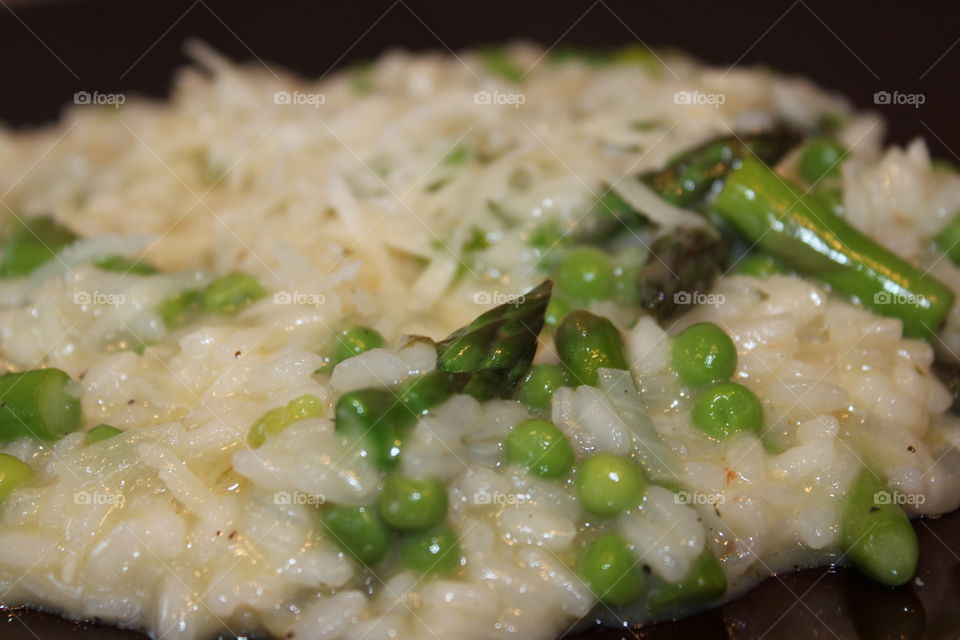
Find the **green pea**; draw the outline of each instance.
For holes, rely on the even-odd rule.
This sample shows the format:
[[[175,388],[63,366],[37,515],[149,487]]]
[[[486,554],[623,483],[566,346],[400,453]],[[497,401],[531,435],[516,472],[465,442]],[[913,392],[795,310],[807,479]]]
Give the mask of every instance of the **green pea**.
[[[636,600],[642,592],[644,583],[643,576],[637,568],[637,562],[627,543],[617,534],[609,533],[600,536],[588,544],[584,551],[579,564],[579,570],[582,577],[599,600],[609,605],[619,606],[628,604]]]
[[[335,407],[335,430],[355,439],[362,454],[383,470],[394,469],[399,462],[406,430],[415,423],[417,417],[399,402],[391,390],[380,388],[367,388],[349,392],[340,397]]]
[[[559,295],[555,294],[551,297],[545,312],[544,321],[547,326],[554,329],[559,326],[568,313],[572,311],[572,306]]]
[[[532,419],[521,422],[513,427],[506,440],[505,449],[508,462],[524,467],[532,474],[546,478],[557,478],[567,473],[572,467],[575,459],[573,449],[564,433],[548,420]]]
[[[199,290],[184,290],[170,297],[158,307],[158,312],[166,327],[172,330],[186,325],[200,317],[203,309],[203,292]]]
[[[367,566],[374,565],[385,557],[389,551],[391,540],[390,532],[374,509],[370,507],[355,507],[336,505],[327,510],[323,523],[335,544],[362,564]]]
[[[101,424],[94,427],[87,432],[85,440],[85,444],[94,444],[123,433],[123,431],[107,424]]]
[[[385,344],[384,338],[374,329],[364,326],[354,326],[341,330],[336,337],[336,341],[333,351],[333,360],[334,364],[338,363],[375,348],[382,348]]]
[[[555,345],[560,359],[570,372],[576,384],[596,385],[600,368],[627,370],[628,366],[620,333],[610,320],[583,310],[569,312],[556,332]]]
[[[668,609],[673,610],[679,607],[699,606],[711,602],[724,594],[727,587],[726,577],[714,554],[708,550],[701,554],[681,581],[676,583],[670,583],[660,580],[657,585],[651,588],[648,598],[651,607],[656,610]]]
[[[577,494],[585,510],[596,515],[613,516],[640,504],[645,493],[647,484],[643,473],[639,466],[625,458],[611,454],[598,454],[584,460],[576,474],[576,484]]]
[[[566,369],[562,366],[549,364],[534,364],[521,383],[519,391],[519,400],[532,409],[546,411],[550,409],[553,394],[561,387],[570,385],[570,377]]]
[[[446,515],[448,501],[445,487],[442,482],[435,480],[416,480],[393,474],[385,480],[379,499],[380,513],[385,522],[393,528],[401,530],[422,530],[431,528],[441,523]]]
[[[0,501],[6,500],[11,494],[15,490],[32,479],[33,475],[31,467],[17,458],[13,456],[5,454],[0,454]]]
[[[826,177],[837,176],[840,162],[845,158],[846,150],[840,143],[829,138],[816,138],[808,142],[801,155],[798,166],[801,176],[811,185]]]
[[[401,560],[404,566],[423,575],[446,575],[454,573],[460,565],[461,558],[457,536],[453,530],[447,527],[443,527],[438,529],[413,535],[405,540],[400,552]]]
[[[739,432],[748,431],[759,431],[763,423],[763,409],[757,396],[745,386],[732,382],[723,382],[715,385],[701,392],[694,402],[692,417],[694,426],[706,435],[716,440],[723,440]]]
[[[582,302],[608,299],[613,296],[616,286],[614,269],[607,255],[600,250],[593,247],[580,247],[570,250],[557,267],[555,274],[555,283],[558,288],[573,299]]]
[[[729,335],[715,323],[703,322],[689,326],[674,337],[672,344],[672,356],[673,366],[686,384],[693,386],[700,386],[730,378],[736,370],[737,360],[737,349]]]
[[[203,293],[203,308],[209,312],[227,315],[234,315],[256,300],[265,296],[266,292],[256,278],[247,274],[234,272],[214,280]]]

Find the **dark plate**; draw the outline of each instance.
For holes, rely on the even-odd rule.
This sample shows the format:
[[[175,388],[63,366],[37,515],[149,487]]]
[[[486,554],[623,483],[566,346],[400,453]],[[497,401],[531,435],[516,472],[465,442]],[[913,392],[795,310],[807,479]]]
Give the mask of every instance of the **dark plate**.
[[[859,107],[880,110],[891,124],[891,139],[900,143],[922,134],[936,154],[960,161],[953,149],[960,147],[960,93],[955,89],[960,51],[954,5],[914,0],[907,20],[903,5],[812,0],[780,2],[684,2],[493,0],[475,3],[392,0],[340,3],[293,0],[265,3],[234,0],[105,0],[38,2],[7,0],[0,11],[0,81],[5,90],[0,119],[15,126],[49,122],[77,91],[166,93],[173,70],[185,62],[181,47],[187,38],[200,37],[233,58],[280,65],[316,77],[339,65],[374,56],[390,47],[450,49],[523,37],[545,43],[608,46],[634,42],[679,46],[716,65],[765,63],[788,72],[804,74],[849,96]],[[684,620],[639,630],[598,630],[577,634],[577,640],[613,640],[617,638],[779,640],[822,638],[838,640],[954,640],[960,638],[960,557],[960,513],[916,522],[922,550],[917,583],[896,590],[883,589],[846,570],[811,570],[775,577],[728,605]],[[135,640],[143,635],[95,624],[74,625],[52,614],[8,609],[0,635],[5,640]],[[875,92],[922,93],[922,107],[874,103]]]

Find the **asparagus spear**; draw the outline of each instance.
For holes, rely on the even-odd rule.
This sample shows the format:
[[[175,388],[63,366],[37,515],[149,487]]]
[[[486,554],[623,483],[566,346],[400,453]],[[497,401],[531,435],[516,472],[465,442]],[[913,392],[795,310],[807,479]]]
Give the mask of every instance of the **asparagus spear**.
[[[76,240],[75,234],[46,215],[18,221],[4,245],[0,273],[4,277],[14,277],[27,275],[53,258],[58,251]]]
[[[797,270],[823,280],[839,292],[857,300],[880,314],[901,319],[905,335],[927,338],[940,328],[954,301],[954,295],[949,288],[882,247],[828,210],[817,199],[804,196],[799,188],[786,182],[768,167],[753,158],[745,158],[740,166],[731,173],[712,204],[716,211],[748,238],[760,247]]]
[[[726,264],[728,251],[722,240],[715,233],[700,229],[680,229],[676,232],[659,238],[651,245],[651,256],[637,276],[638,299],[642,308],[660,321],[669,320],[689,308],[690,303],[695,302],[698,294],[708,291]]]
[[[738,136],[730,136],[714,140],[677,156],[665,168],[642,175],[641,179],[667,201],[684,208],[697,208],[709,194],[744,158],[756,156],[769,164],[774,164],[801,140],[797,132],[782,127],[770,131]]]
[[[509,397],[530,368],[538,343],[538,337],[544,323],[544,316],[552,291],[552,282],[548,280],[514,301],[494,308],[481,315],[468,325],[455,332],[438,344],[438,369],[451,373],[466,374],[466,381],[462,391],[482,401],[497,397]]]
[[[71,379],[63,370],[48,368],[0,375],[0,442],[7,442],[26,436],[45,441],[56,440],[79,428],[81,413],[80,401],[71,388]]]
[[[912,526],[900,507],[892,502],[892,494],[878,478],[868,469],[862,469],[855,478],[842,515],[842,539],[847,556],[859,571],[887,586],[899,586],[911,579],[915,571],[918,557],[918,542]]]

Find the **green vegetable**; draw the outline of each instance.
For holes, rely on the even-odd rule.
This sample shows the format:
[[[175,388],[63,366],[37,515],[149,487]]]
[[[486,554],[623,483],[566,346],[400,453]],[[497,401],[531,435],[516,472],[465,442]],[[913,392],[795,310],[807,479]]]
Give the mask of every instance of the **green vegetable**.
[[[545,324],[553,328],[557,327],[572,309],[571,305],[567,302],[563,300],[560,296],[554,295],[551,299],[545,311]]]
[[[424,575],[446,575],[454,573],[460,565],[461,557],[456,533],[447,526],[434,530],[412,535],[404,541],[400,553],[402,564],[408,568]]]
[[[399,461],[405,433],[415,422],[415,417],[398,402],[393,392],[387,389],[377,388],[369,388],[349,392],[340,397],[335,408],[335,430],[349,435],[359,443],[361,453],[373,461],[378,468],[386,470],[395,468]]]
[[[438,480],[417,480],[397,475],[391,475],[385,480],[379,499],[379,507],[382,519],[392,528],[402,530],[425,530],[440,524],[446,515],[448,500],[444,484]]]
[[[573,466],[575,459],[572,446],[562,431],[549,421],[541,419],[530,419],[515,425],[506,439],[505,448],[507,461],[525,468],[532,474],[546,478],[555,478],[565,475]]]
[[[784,129],[776,129],[771,131],[739,136],[730,136],[711,141],[679,155],[663,169],[643,175],[641,179],[664,199],[678,206],[686,208],[698,208],[707,197],[743,159],[757,156],[766,163],[774,164],[796,145],[800,138],[796,132]]]
[[[636,209],[631,205],[611,187],[605,187],[602,193],[592,205],[576,226],[574,237],[576,241],[602,244],[625,231],[636,232],[652,225],[646,215]]]
[[[576,486],[577,494],[584,509],[596,515],[613,516],[640,504],[646,491],[647,483],[643,473],[639,466],[625,458],[610,454],[597,454],[584,460],[580,466],[576,476]]]
[[[507,51],[502,48],[496,47],[487,47],[478,51],[479,58],[484,67],[491,73],[499,76],[511,82],[519,83],[525,74],[523,70],[512,60]]]
[[[916,535],[907,517],[893,499],[893,495],[879,478],[868,469],[862,469],[856,477],[848,494],[841,518],[842,538],[846,556],[860,572],[887,586],[898,586],[906,583],[913,577],[917,564],[919,549]]]
[[[18,488],[33,479],[33,472],[30,466],[19,459],[13,456],[6,454],[0,454],[0,502],[4,501]]]
[[[815,184],[824,178],[837,176],[839,172],[839,166],[847,152],[844,146],[835,140],[828,138],[820,137],[812,140],[806,144],[800,156],[798,164],[799,173],[808,184]]]
[[[691,309],[691,305],[710,289],[723,270],[727,260],[727,248],[723,241],[712,230],[698,229],[681,229],[675,232],[659,237],[651,246],[650,258],[637,275],[637,294],[640,307],[661,322],[669,320],[678,315]]]
[[[98,269],[109,272],[115,272],[125,274],[129,273],[137,275],[153,275],[158,273],[157,269],[151,265],[139,260],[135,260],[119,255],[108,255],[96,259],[91,263]]]
[[[389,530],[374,509],[370,507],[357,507],[334,505],[327,510],[323,522],[332,541],[345,552],[367,567],[376,564],[386,556],[390,548],[391,538]]]
[[[617,534],[609,533],[600,536],[589,543],[584,551],[579,564],[579,573],[599,600],[609,605],[619,606],[629,604],[637,599],[643,590],[644,580],[637,566],[637,561],[625,541]]]
[[[411,415],[418,416],[439,405],[462,388],[465,382],[464,376],[460,374],[452,374],[438,369],[412,379],[401,385],[397,395],[401,404]]]
[[[748,431],[759,432],[763,424],[763,410],[760,401],[750,389],[734,382],[721,382],[701,391],[695,400],[692,412],[692,419],[695,427],[709,437],[718,440],[726,439],[739,432]]]
[[[555,270],[555,284],[558,289],[574,300],[586,303],[592,301],[609,299],[615,292],[614,268],[607,256],[601,251],[593,247],[584,246],[575,248],[568,252]]]
[[[571,312],[566,316],[556,332],[555,344],[560,359],[571,373],[576,384],[596,385],[599,368],[627,370],[628,366],[620,333],[610,320],[583,310]]]
[[[26,436],[45,441],[58,439],[79,427],[81,414],[80,401],[71,388],[72,382],[69,376],[61,370],[52,368],[0,375],[0,442],[7,442]]]
[[[94,427],[87,432],[85,440],[85,444],[94,444],[123,433],[123,431],[107,424],[101,424]]]
[[[170,297],[158,308],[158,312],[166,327],[171,330],[179,328],[194,321],[202,315],[203,309],[203,292],[199,290],[184,290]]]
[[[693,386],[700,386],[730,378],[736,370],[737,362],[737,351],[734,343],[724,330],[715,324],[706,321],[689,326],[677,335],[672,342],[672,354],[673,366],[686,384]]]
[[[203,293],[203,308],[208,312],[226,315],[234,315],[256,300],[265,296],[266,292],[257,279],[250,275],[237,272],[233,272],[211,282]]]
[[[57,223],[53,218],[46,216],[18,219],[12,231],[4,243],[2,259],[0,259],[0,277],[15,277],[27,275],[55,257],[61,249],[73,243],[77,237],[73,232]]]
[[[292,424],[305,419],[320,417],[324,414],[324,404],[317,396],[310,394],[305,394],[291,401],[287,405],[269,410],[253,424],[247,435],[247,443],[252,448],[258,448],[262,446],[268,436],[278,434]]]
[[[736,271],[741,274],[747,275],[762,279],[765,279],[773,275],[788,273],[788,271],[777,259],[762,251],[752,251],[738,261],[736,267]]]
[[[648,600],[654,610],[674,610],[681,607],[701,606],[719,598],[726,592],[727,582],[721,566],[712,552],[706,550],[697,559],[686,576],[679,583],[671,583],[661,580],[649,591]]]
[[[385,339],[375,330],[365,326],[354,326],[342,330],[337,334],[332,356],[332,360],[334,364],[338,363],[375,348],[381,348],[385,346]]]
[[[553,393],[562,386],[570,386],[570,376],[565,368],[557,365],[547,364],[534,364],[527,375],[523,380],[519,388],[519,400],[530,408],[542,411],[550,410]]]
[[[949,288],[879,245],[830,212],[817,201],[802,195],[802,190],[786,183],[768,167],[751,158],[745,158],[740,167],[732,172],[713,203],[715,209],[750,240],[799,271],[829,283],[835,291],[853,298],[882,315],[901,318],[907,336],[929,337],[941,326],[953,303],[955,297]]]
[[[954,264],[960,264],[960,213],[951,219],[934,238],[936,245]]]
[[[462,392],[483,401],[496,397],[506,398],[512,395],[516,387],[529,370],[538,345],[538,337],[544,323],[544,314],[552,292],[552,283],[548,280],[529,292],[508,303],[496,307],[482,314],[471,323],[455,332],[438,344],[438,369],[447,372],[465,374],[466,381]]]

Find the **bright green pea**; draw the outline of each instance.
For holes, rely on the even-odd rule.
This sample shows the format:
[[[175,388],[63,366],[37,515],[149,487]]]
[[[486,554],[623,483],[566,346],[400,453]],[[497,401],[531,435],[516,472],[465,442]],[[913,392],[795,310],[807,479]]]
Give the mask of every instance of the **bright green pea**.
[[[385,344],[384,338],[374,329],[364,326],[354,326],[340,331],[337,335],[333,353],[333,360],[334,364],[338,363],[375,348],[382,348]]]
[[[558,328],[555,337],[555,346],[560,359],[567,368],[578,385],[596,385],[599,377],[598,370],[604,368],[623,370],[629,369],[621,336],[615,325],[609,319],[579,309],[568,314]]]
[[[327,510],[323,523],[334,543],[362,564],[368,566],[376,564],[387,555],[390,545],[390,532],[374,509],[370,507],[355,507],[336,505]]]
[[[388,525],[398,530],[425,530],[440,524],[446,515],[448,501],[445,486],[438,480],[416,480],[397,475],[391,475],[385,480],[379,499],[379,505],[381,516]]]
[[[17,458],[13,456],[5,454],[0,454],[0,502],[6,500],[12,492],[22,485],[30,481],[33,477],[33,473],[31,467]]]
[[[557,478],[567,473],[572,467],[575,459],[573,449],[565,435],[551,421],[540,419],[532,419],[521,422],[513,427],[506,440],[505,449],[508,462],[524,467],[532,474],[546,478]]]
[[[555,274],[555,285],[562,291],[575,300],[583,302],[609,299],[615,293],[616,285],[614,269],[607,255],[600,250],[593,247],[578,247],[569,251],[557,267]]]
[[[460,565],[461,558],[457,536],[453,530],[447,527],[443,527],[438,529],[413,535],[405,540],[400,552],[401,560],[406,567],[424,575],[447,575],[455,572]]]
[[[101,424],[94,427],[87,432],[85,439],[85,444],[94,444],[123,433],[123,431],[107,424]]]
[[[265,296],[266,292],[258,280],[254,277],[244,273],[234,272],[214,280],[203,293],[203,308],[209,312],[227,315],[235,314],[256,300]]]
[[[706,321],[689,326],[674,337],[672,344],[672,354],[673,366],[686,384],[693,386],[700,386],[715,382],[729,379],[736,370],[737,360],[737,352],[736,347],[729,335],[718,325]]]
[[[546,411],[550,409],[552,397],[556,390],[563,386],[569,386],[571,382],[567,370],[562,366],[550,364],[534,364],[521,383],[519,394],[519,400],[532,409]]]
[[[846,149],[838,142],[829,138],[815,138],[808,143],[801,154],[798,167],[801,175],[809,184],[815,184],[823,178],[837,175],[840,163],[846,154]]]
[[[727,584],[726,577],[718,561],[711,551],[705,550],[693,564],[688,573],[680,582],[672,583],[661,581],[649,591],[648,600],[654,610],[673,609],[705,604],[720,597],[726,592]]]
[[[642,470],[630,460],[613,454],[598,454],[584,460],[579,469],[576,478],[577,494],[585,510],[596,515],[613,516],[640,504],[645,493],[647,484]]]
[[[692,417],[694,426],[710,438],[722,440],[742,431],[759,431],[763,423],[763,409],[757,396],[745,386],[732,382],[721,382],[701,392],[694,402]]]
[[[551,297],[545,312],[544,321],[547,326],[554,329],[559,326],[568,313],[572,311],[572,306],[559,295],[555,294]]]
[[[607,604],[617,606],[629,604],[639,597],[643,589],[644,578],[637,567],[637,560],[625,541],[617,534],[609,533],[600,536],[588,544],[584,551],[579,564],[580,574],[598,599]]]

